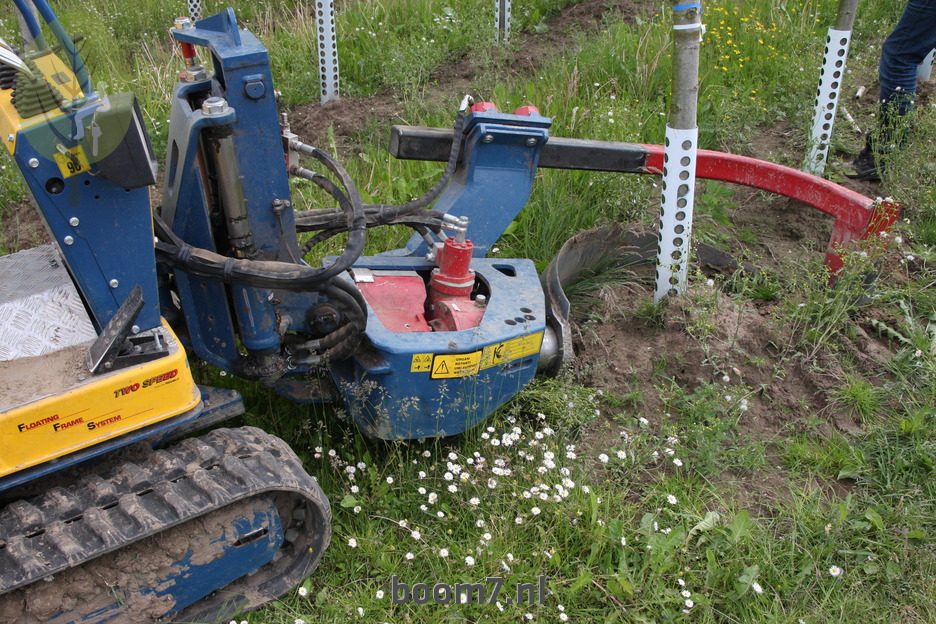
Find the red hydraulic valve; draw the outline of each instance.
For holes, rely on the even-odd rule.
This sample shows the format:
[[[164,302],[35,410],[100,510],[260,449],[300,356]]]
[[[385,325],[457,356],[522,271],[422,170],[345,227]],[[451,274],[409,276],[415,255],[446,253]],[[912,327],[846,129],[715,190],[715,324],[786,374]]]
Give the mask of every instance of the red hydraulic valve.
[[[437,331],[453,331],[471,328],[479,325],[485,309],[485,303],[483,298],[476,302],[470,298],[475,282],[475,274],[470,268],[473,246],[470,240],[457,238],[453,236],[447,239],[437,253],[437,268],[432,271],[429,284],[429,294],[426,316],[430,325]]]

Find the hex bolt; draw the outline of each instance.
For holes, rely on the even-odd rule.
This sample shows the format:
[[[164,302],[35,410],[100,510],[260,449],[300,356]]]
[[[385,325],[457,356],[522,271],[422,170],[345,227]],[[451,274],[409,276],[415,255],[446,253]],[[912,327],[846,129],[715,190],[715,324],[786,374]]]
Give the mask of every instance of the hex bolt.
[[[526,139],[526,145],[530,147],[534,147],[537,143],[537,139],[533,137],[531,137]]]
[[[477,294],[476,297],[475,301],[477,305],[484,305],[486,302],[486,296],[482,294]]]
[[[137,334],[140,332],[140,328],[139,325],[133,325],[131,328],[132,333]]]
[[[188,17],[180,17],[175,19],[174,28],[180,30],[191,29],[193,25],[191,19]]]
[[[284,210],[290,207],[291,205],[290,201],[281,199],[274,199],[272,202],[272,208],[274,215],[278,216],[282,214]]]
[[[71,236],[65,236],[63,240],[64,244],[69,246],[73,244],[75,239]]]
[[[483,137],[482,142],[485,143],[492,143],[494,140],[494,136],[490,134],[488,134]]]
[[[10,133],[9,135],[8,133],[7,140],[8,142],[13,143],[15,139],[15,138],[14,134]]]
[[[36,158],[29,158],[28,163],[29,167],[34,168],[38,168],[40,163],[38,159]]]
[[[119,281],[116,279],[112,279],[109,281],[109,285],[112,289],[116,289],[119,285]]]
[[[228,106],[226,100],[220,97],[211,97],[206,99],[202,105],[202,114],[209,117],[222,115],[228,112]]]
[[[203,67],[196,65],[180,73],[180,79],[181,81],[190,83],[202,81],[207,79],[207,72]]]
[[[72,227],[76,227],[78,226],[80,222],[78,218],[76,217],[71,217],[68,222]]]

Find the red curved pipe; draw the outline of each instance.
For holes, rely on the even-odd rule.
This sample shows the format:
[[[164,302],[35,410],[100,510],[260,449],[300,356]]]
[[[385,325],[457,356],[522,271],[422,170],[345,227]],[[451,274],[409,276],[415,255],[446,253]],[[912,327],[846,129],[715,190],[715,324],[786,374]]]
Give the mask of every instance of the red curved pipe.
[[[900,205],[891,201],[875,201],[861,194],[819,177],[788,167],[748,157],[708,150],[699,150],[697,154],[696,177],[739,184],[771,192],[797,200],[832,216],[835,221],[826,254],[826,267],[835,274],[842,266],[842,259],[837,250],[843,245],[854,240],[861,240],[889,229],[897,219]],[[641,145],[648,153],[643,173],[662,175],[664,163],[664,147],[660,145]]]

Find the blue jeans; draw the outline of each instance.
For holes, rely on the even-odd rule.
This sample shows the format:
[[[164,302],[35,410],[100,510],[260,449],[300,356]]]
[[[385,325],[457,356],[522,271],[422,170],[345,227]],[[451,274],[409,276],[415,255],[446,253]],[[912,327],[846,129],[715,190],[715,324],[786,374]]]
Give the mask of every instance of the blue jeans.
[[[892,32],[883,44],[879,65],[880,98],[882,105],[882,112],[886,118],[895,113],[902,116],[911,110],[916,89],[917,77],[917,67],[936,46],[936,0],[909,0],[900,19]]]

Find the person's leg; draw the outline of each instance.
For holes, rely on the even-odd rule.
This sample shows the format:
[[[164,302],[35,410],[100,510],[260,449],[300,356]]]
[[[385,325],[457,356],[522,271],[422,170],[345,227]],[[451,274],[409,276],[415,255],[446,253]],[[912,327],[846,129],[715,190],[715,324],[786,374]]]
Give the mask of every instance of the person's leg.
[[[927,55],[936,45],[936,0],[909,0],[902,15],[894,29],[883,44],[879,65],[880,99],[882,106],[899,115],[904,115],[911,109],[917,81],[917,68]]]
[[[906,115],[912,110],[917,80],[917,68],[931,50],[936,48],[936,0],[909,0],[896,26],[883,45],[879,64],[880,110],[877,129],[868,134],[864,148],[852,164],[855,170],[855,174],[845,174],[852,178],[867,181],[880,181],[881,164],[879,156],[903,145],[906,135]]]

